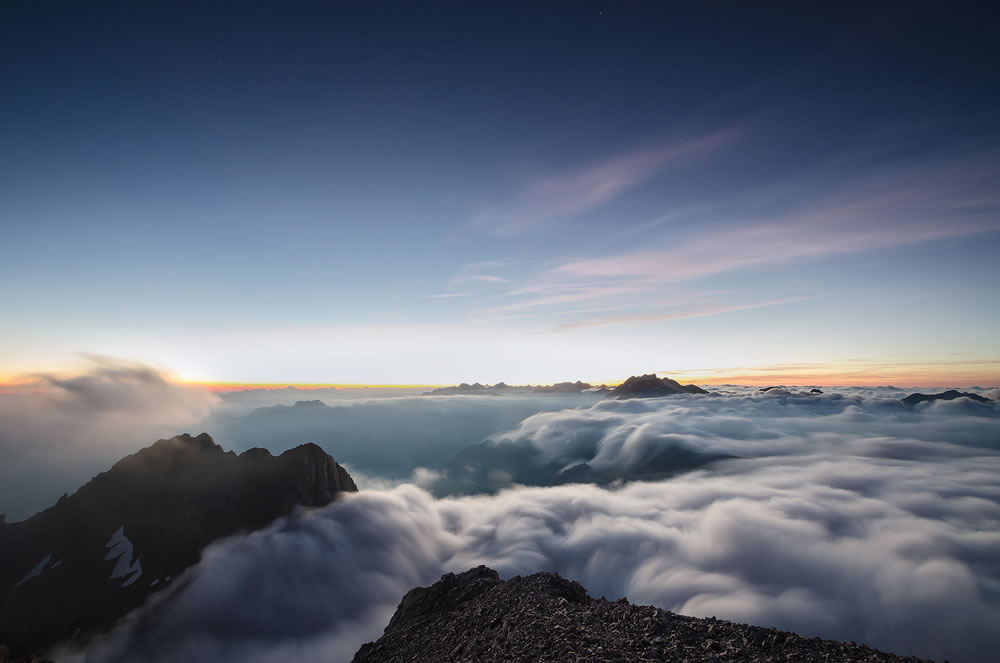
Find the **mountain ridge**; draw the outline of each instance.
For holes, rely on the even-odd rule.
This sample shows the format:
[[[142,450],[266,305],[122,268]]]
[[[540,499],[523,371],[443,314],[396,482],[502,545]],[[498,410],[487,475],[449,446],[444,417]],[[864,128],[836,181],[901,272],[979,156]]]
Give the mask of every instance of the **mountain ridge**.
[[[99,473],[71,495],[64,495],[56,504],[25,520],[0,526],[0,639],[15,657],[65,640],[79,641],[109,626],[198,560],[203,549],[212,541],[241,532],[255,530],[298,507],[325,506],[341,493],[358,490],[351,476],[316,444],[304,444],[274,457],[265,449],[252,449],[238,455],[219,446],[206,432],[196,436],[185,434],[163,439],[116,462],[109,470]]]
[[[624,597],[615,601],[591,598],[583,586],[552,573],[539,573],[502,580],[495,570],[482,565],[459,574],[447,573],[431,586],[414,588],[405,594],[380,639],[362,645],[351,663],[382,663],[414,661],[497,663],[511,661],[679,661],[695,662],[752,661],[759,663],[785,661],[837,661],[851,663],[918,663],[920,659],[881,652],[865,645],[812,638],[778,630],[715,619],[682,616],[655,607],[631,605]]]

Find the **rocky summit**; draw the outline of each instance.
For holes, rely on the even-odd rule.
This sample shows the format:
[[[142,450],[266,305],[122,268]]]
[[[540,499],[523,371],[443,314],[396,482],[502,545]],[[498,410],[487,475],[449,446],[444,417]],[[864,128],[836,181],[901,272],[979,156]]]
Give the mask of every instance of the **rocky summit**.
[[[5,643],[14,657],[36,652],[61,641],[83,642],[91,634],[104,630],[199,560],[202,550],[215,539],[259,528],[299,506],[323,506],[342,492],[358,490],[349,474],[318,446],[308,443],[274,457],[265,449],[251,449],[239,455],[225,451],[208,435],[183,435],[161,440],[123,459],[53,506],[24,521],[0,525],[0,642]]]
[[[794,661],[804,663],[830,662],[917,663],[920,659],[881,652],[859,644],[808,638],[770,628],[756,627],[709,618],[702,619],[677,615],[654,607],[632,605],[624,599],[613,601],[591,598],[580,584],[546,572],[502,581],[495,570],[481,566],[460,574],[446,574],[434,586],[412,589],[404,597],[381,638],[360,648],[352,663],[459,662],[640,662],[664,661],[757,663]]]
[[[709,392],[695,385],[683,385],[669,378],[659,378],[653,373],[640,376],[632,376],[607,394],[608,398],[624,399],[635,398],[648,398],[687,393],[696,394],[708,394]]]
[[[903,403],[910,406],[914,406],[923,402],[946,401],[954,400],[960,398],[965,398],[978,403],[991,403],[991,400],[978,394],[967,392],[960,392],[956,390],[949,390],[935,394],[930,394],[914,393],[902,399]]]

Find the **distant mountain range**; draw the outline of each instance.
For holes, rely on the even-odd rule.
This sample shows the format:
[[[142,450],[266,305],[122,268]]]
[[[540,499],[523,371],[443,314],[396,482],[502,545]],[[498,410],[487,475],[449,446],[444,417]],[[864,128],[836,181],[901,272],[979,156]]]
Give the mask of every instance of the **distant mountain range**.
[[[187,434],[162,440],[123,459],[53,506],[24,521],[0,525],[0,642],[8,645],[14,657],[63,641],[81,642],[107,628],[200,559],[202,551],[211,541],[243,531],[255,530],[300,506],[323,506],[342,492],[358,490],[350,475],[317,445],[305,444],[274,457],[265,449],[253,448],[239,455],[224,451],[207,433],[193,437]]]
[[[512,386],[502,382],[492,385],[462,383],[456,386],[443,387],[423,393],[425,395],[499,395],[511,393],[527,394],[532,393],[540,394],[547,393],[594,393],[617,399],[655,397],[686,393],[697,394],[708,394],[709,392],[694,385],[682,385],[669,378],[660,378],[653,374],[629,377],[625,382],[612,389],[606,385],[595,386],[581,381],[556,383],[551,385],[536,386],[532,385]]]
[[[715,619],[682,616],[655,607],[631,605],[627,600],[592,599],[582,585],[549,572],[502,581],[493,569],[481,566],[457,575],[448,573],[431,586],[412,589],[404,597],[379,640],[361,646],[352,663],[393,663],[404,661],[503,663],[514,661],[681,661],[693,662],[750,661],[765,663],[792,661],[834,661],[846,663],[919,663],[918,659],[881,652],[863,645],[800,636],[789,632]]]
[[[472,384],[464,383],[454,386],[438,388],[424,393],[423,395],[498,395],[505,394],[556,393],[560,394],[589,392],[602,393],[609,391],[608,387],[604,385],[597,387],[581,381],[574,382],[562,382],[549,385],[526,385],[514,386],[501,382],[494,385],[484,385],[477,382]]]

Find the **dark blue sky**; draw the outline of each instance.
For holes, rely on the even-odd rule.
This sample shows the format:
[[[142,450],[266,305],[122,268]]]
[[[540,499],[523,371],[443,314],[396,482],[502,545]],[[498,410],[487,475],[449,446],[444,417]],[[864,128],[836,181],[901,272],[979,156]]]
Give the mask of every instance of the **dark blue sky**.
[[[208,380],[422,382],[620,378],[636,370],[722,371],[785,364],[821,366],[832,375],[858,357],[874,366],[932,366],[965,353],[954,378],[995,376],[1000,354],[997,306],[998,138],[997,20],[989,6],[912,3],[760,3],[460,3],[422,7],[372,3],[23,3],[0,6],[0,229],[0,303],[7,319],[0,333],[0,375],[67,364],[75,351],[123,354],[172,365],[186,377]],[[686,352],[663,350],[664,336],[680,342]],[[268,359],[247,360],[248,348],[263,348]]]

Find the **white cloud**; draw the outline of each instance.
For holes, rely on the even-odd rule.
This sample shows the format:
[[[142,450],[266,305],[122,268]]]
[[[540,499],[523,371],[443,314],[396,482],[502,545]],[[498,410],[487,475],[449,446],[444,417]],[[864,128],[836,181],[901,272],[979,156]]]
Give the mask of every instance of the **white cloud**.
[[[171,436],[206,419],[219,402],[218,397],[204,389],[176,384],[164,372],[146,365],[103,358],[92,358],[88,371],[70,376],[38,373],[25,383],[0,393],[0,455],[5,460],[0,465],[0,512],[6,511],[10,520],[26,517],[39,509],[51,505],[62,492],[70,492],[96,473],[105,469],[124,455],[134,452],[159,438]]]
[[[650,445],[669,433],[684,444],[754,453],[666,481],[628,484],[615,491],[587,485],[510,489],[495,496],[437,499],[413,485],[364,491],[320,510],[299,513],[258,532],[219,543],[165,596],[131,617],[130,622],[90,651],[91,660],[168,660],[193,656],[223,660],[267,660],[280,655],[347,660],[360,643],[378,636],[402,594],[412,586],[430,583],[442,573],[488,563],[506,576],[549,570],[580,581],[595,595],[622,596],[681,612],[776,626],[806,634],[861,642],[902,653],[966,662],[987,660],[1000,644],[995,625],[1000,619],[1000,454],[983,440],[999,440],[994,406],[973,410],[941,402],[909,411],[875,392],[875,397],[852,393],[827,396],[749,396],[607,402],[586,410],[535,415],[517,429],[550,449],[572,430],[600,440],[628,426]],[[611,457],[627,463],[625,446],[606,445]]]

